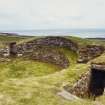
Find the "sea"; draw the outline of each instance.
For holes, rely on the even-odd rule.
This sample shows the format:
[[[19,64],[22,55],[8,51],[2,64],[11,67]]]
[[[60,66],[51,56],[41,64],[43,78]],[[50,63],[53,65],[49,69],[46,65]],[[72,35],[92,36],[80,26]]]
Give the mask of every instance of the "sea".
[[[11,33],[15,33],[19,35],[35,36],[75,36],[85,38],[105,38],[105,29],[40,29],[42,30],[39,29],[37,30],[20,30],[10,31],[6,31],[4,32]]]

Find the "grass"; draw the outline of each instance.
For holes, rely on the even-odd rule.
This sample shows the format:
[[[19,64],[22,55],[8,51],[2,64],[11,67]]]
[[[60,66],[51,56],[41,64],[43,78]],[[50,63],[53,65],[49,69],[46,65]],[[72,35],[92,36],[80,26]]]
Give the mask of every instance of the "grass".
[[[82,73],[86,72],[87,68],[87,65],[85,64],[76,64],[76,58],[77,58],[75,53],[66,49],[61,48],[59,50],[63,51],[68,58],[73,62],[70,63],[70,67],[68,69],[60,70],[56,66],[49,64],[38,62],[30,61],[32,60],[25,61],[22,58],[13,60],[7,63],[8,62],[4,62],[0,64],[1,69],[0,74],[0,105],[81,105],[82,102],[84,104],[82,105],[91,105],[91,102],[89,101],[84,100],[81,102],[82,101],[70,101],[66,100],[56,94],[56,93],[62,89],[64,85],[68,84],[73,85],[73,84],[79,77]]]
[[[91,61],[92,63],[99,64],[105,64],[105,53],[102,54],[102,55],[98,57]]]
[[[73,69],[70,69],[70,68],[60,71],[56,72],[52,74],[41,76],[37,76],[39,77],[32,76],[25,78],[14,77],[4,78],[2,82],[0,82],[0,94],[1,100],[0,102],[3,103],[5,104],[3,105],[81,105],[81,102],[79,101],[73,101],[71,102],[60,97],[56,94],[57,91],[61,91],[59,90],[64,86],[62,85],[70,84],[72,85],[78,78],[80,74],[84,73],[86,69],[86,65],[78,65],[71,68]],[[91,105],[90,102],[84,100],[82,103],[84,103],[84,105]],[[80,69],[81,67],[81,71],[80,73]],[[12,71],[11,75],[13,73]],[[0,104],[2,105],[4,104]]]
[[[79,46],[94,45],[100,45],[105,46],[105,41],[104,40],[96,39],[88,39],[77,37],[71,36],[67,36],[66,38],[70,39],[77,43],[78,43]]]
[[[1,62],[0,65],[0,105],[93,105],[94,103],[93,101],[85,99],[82,100],[72,101],[65,100],[65,99],[57,95],[57,92],[61,90],[64,87],[62,86],[68,85],[68,84],[72,86],[79,78],[81,74],[86,73],[89,68],[89,64],[77,64],[76,59],[77,61],[77,54],[72,51],[69,50],[64,48],[54,48],[63,52],[67,57],[70,61],[70,67],[67,68],[62,70],[56,66],[51,64],[33,61],[31,60],[25,60],[22,58],[13,59],[9,62]],[[98,98],[97,100],[103,103],[103,105],[105,104],[105,97],[103,94],[103,96]],[[84,40],[85,39],[71,37],[74,39],[74,40],[82,43],[88,43],[82,40]],[[17,42],[22,43],[23,43],[28,40],[32,40],[31,39],[27,39],[23,40]],[[5,40],[8,41],[8,39]]]
[[[0,41],[5,42],[18,41],[20,40],[30,38],[27,36],[9,36],[11,35],[6,36],[0,35]]]
[[[26,41],[28,39],[32,38],[34,37],[24,36],[9,36],[11,35],[6,36],[0,35],[0,48],[2,48],[6,47],[8,43],[13,42],[17,42],[18,43]]]
[[[0,35],[0,48],[1,48],[5,47],[8,43],[13,41],[17,42],[17,44],[25,43],[26,42],[37,39],[37,38],[41,38],[43,37],[29,36],[15,36],[11,35],[13,36],[9,35],[6,36]],[[87,39],[76,37],[70,36],[66,36],[64,37],[72,40],[77,43],[79,44],[77,45],[84,46],[89,44],[96,45],[105,45],[105,41],[103,41],[99,39]]]
[[[57,66],[51,64],[40,62],[30,60],[26,60],[19,58],[21,59],[16,59],[11,61],[7,63],[0,63],[0,68],[1,66],[2,71],[0,71],[0,78],[2,79],[3,76],[5,76],[5,78],[24,78],[28,77],[32,76],[30,77],[36,76],[34,77],[41,76],[42,76],[50,74],[56,72],[56,71],[60,71],[60,68]]]

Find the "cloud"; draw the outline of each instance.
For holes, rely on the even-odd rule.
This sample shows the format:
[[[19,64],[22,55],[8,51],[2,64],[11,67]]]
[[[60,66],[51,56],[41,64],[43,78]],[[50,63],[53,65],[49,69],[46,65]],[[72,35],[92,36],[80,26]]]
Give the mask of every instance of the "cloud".
[[[34,29],[46,29],[63,28],[105,28],[105,16],[104,12],[105,8],[105,0],[0,0],[0,29],[3,30],[11,30]]]

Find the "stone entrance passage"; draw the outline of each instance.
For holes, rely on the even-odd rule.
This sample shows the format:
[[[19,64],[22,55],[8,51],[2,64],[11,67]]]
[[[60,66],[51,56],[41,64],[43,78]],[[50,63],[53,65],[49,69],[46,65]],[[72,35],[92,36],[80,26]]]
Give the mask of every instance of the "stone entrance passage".
[[[77,81],[74,85],[70,90],[71,93],[77,96],[84,98],[86,97],[91,98],[95,100],[96,98],[97,97],[101,95],[103,95],[105,86],[105,65],[99,64],[91,64],[90,70],[85,74],[81,76],[81,79]]]
[[[102,95],[103,95],[104,91],[105,83],[105,70],[102,68],[96,65],[97,67],[94,68],[94,66],[91,70],[91,75],[89,85],[89,92],[90,94],[89,95],[93,96],[95,100],[95,97]]]
[[[11,42],[9,45],[9,55],[15,57],[17,55],[17,51],[16,42]]]

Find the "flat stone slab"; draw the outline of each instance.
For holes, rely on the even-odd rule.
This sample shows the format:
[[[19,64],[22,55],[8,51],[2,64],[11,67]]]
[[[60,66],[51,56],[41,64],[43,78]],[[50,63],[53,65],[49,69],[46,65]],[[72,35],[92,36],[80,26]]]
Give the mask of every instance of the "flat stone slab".
[[[94,69],[101,70],[105,70],[105,65],[95,64],[91,64],[91,68]]]
[[[72,101],[77,100],[81,100],[81,99],[74,95],[73,95],[67,91],[65,90],[63,90],[57,93],[57,95],[58,95],[64,98],[64,99]]]

